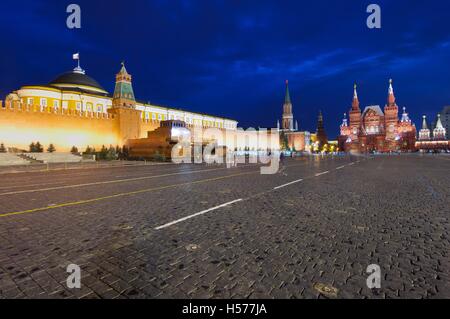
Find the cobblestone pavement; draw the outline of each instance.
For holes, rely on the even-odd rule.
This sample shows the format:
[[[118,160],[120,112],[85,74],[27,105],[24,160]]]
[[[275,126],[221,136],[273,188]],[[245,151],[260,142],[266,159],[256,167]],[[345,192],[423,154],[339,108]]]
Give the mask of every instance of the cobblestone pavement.
[[[8,174],[0,176],[0,297],[7,298],[402,298],[450,298],[449,216],[450,157],[406,155],[402,156],[352,157],[313,157],[286,160],[280,173],[273,175],[260,175],[258,166],[246,165],[231,169],[217,166],[169,165]],[[369,290],[366,285],[366,267],[371,264],[379,264],[382,275],[381,289]],[[78,264],[82,268],[81,289],[69,289],[66,284],[68,264]],[[332,290],[327,292],[319,288],[324,285]]]

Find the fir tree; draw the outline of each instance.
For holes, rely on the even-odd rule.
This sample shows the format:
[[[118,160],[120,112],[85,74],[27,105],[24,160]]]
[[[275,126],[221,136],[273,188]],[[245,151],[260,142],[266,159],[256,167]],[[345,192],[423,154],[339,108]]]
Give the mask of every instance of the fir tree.
[[[123,146],[121,154],[122,158],[122,159],[127,160],[129,157],[129,152],[128,147],[124,146]]]
[[[56,149],[54,145],[52,144],[50,144],[47,150],[48,153],[52,153],[56,151]]]
[[[37,142],[35,145],[35,152],[40,153],[42,153],[44,150],[43,146],[39,143],[41,142]]]
[[[106,145],[103,145],[98,155],[98,158],[101,160],[105,160],[107,158],[108,150],[105,146]]]
[[[70,152],[73,154],[78,154],[79,152],[77,147],[75,146],[72,147]]]
[[[6,153],[7,150],[6,149],[3,143],[1,143],[0,146],[0,153]]]
[[[106,155],[106,160],[115,160],[117,156],[116,150],[111,144],[110,147],[107,152]]]

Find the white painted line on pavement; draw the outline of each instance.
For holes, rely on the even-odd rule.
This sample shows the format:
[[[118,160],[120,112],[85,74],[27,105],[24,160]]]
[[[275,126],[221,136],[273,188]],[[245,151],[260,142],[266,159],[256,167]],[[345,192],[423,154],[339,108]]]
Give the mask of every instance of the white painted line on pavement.
[[[286,187],[287,186],[303,181],[303,179],[298,179],[300,180],[293,181],[289,183],[287,183],[283,185],[276,187],[274,187],[274,191],[275,190]]]
[[[233,204],[239,202],[243,200],[244,199],[238,199],[212,208],[193,214],[177,220],[171,222],[161,226],[155,228],[155,230],[160,230],[171,226],[176,224],[190,219],[207,213]]]
[[[351,163],[347,165],[350,165],[348,166],[354,165],[354,162]]]
[[[328,172],[330,171],[326,171],[324,172],[315,174],[316,177],[326,174],[330,173]]]
[[[340,166],[335,169],[338,170],[345,168],[345,164],[344,166]]]

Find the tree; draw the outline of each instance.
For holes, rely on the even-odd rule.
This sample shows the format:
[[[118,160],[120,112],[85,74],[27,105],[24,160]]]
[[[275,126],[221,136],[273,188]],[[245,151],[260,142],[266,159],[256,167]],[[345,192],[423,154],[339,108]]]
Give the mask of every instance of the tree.
[[[36,152],[36,146],[34,142],[32,142],[29,146],[29,152],[32,153]]]
[[[70,152],[73,154],[78,154],[79,152],[77,147],[75,146],[72,147]]]
[[[165,161],[165,156],[162,154],[157,150],[156,151],[153,155],[152,157],[154,161],[162,162]]]
[[[129,158],[129,151],[128,147],[124,146],[123,145],[121,155],[121,159],[126,160]]]
[[[92,155],[93,154],[93,150],[89,147],[91,146],[87,146],[86,150],[85,150],[84,154],[88,155]]]
[[[47,150],[48,153],[52,153],[56,151],[56,149],[54,145],[52,144],[50,144]]]
[[[288,139],[287,135],[283,132],[281,132],[280,137],[280,144],[281,150],[287,150],[288,148]]]
[[[106,160],[107,158],[108,153],[108,149],[107,149],[104,144],[100,150],[101,151],[96,154],[98,159],[101,160]]]
[[[0,153],[6,153],[7,150],[6,149],[3,143],[1,143],[0,146]]]
[[[110,148],[107,150],[105,158],[107,160],[115,160],[117,157],[116,149],[111,145],[110,144]]]
[[[35,145],[35,152],[40,153],[42,153],[44,150],[43,146],[39,143],[41,142],[37,142]]]

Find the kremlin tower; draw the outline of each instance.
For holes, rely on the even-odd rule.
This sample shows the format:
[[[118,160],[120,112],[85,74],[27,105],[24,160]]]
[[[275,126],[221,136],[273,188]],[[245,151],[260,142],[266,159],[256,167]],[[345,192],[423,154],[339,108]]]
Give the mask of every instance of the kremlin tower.
[[[138,139],[141,135],[141,130],[139,125],[135,125],[134,123],[138,123],[141,119],[141,111],[136,109],[136,102],[132,86],[132,76],[127,71],[123,62],[120,72],[116,76],[116,80],[115,89],[112,101],[112,108],[107,111],[118,118],[118,126],[117,131],[120,132],[118,139],[121,143],[121,145],[127,145],[127,141],[131,139]]]
[[[285,99],[283,107],[282,124],[282,130],[285,131],[294,131],[294,118],[292,110],[292,105],[290,97],[289,89],[288,80],[286,80],[286,88]]]
[[[126,70],[124,62],[122,62],[122,66],[120,71],[116,76],[116,82],[115,89],[113,97],[113,107],[120,107],[135,108],[136,104],[135,98],[132,86],[132,77]]]
[[[304,151],[307,145],[309,146],[310,134],[309,132],[300,132],[298,122],[294,121],[294,117],[292,109],[293,108],[290,95],[289,88],[289,83],[286,79],[285,85],[286,85],[284,102],[283,107],[282,123],[280,129],[280,121],[277,122],[277,128],[280,133],[280,143],[286,150],[297,151]]]
[[[324,146],[324,145],[328,144],[328,140],[327,135],[325,131],[323,118],[322,111],[320,111],[319,114],[317,128],[316,134],[317,138],[317,140],[319,143],[319,149],[322,150]]]

